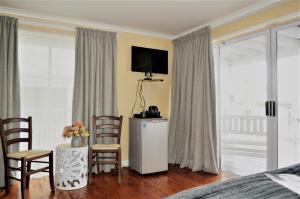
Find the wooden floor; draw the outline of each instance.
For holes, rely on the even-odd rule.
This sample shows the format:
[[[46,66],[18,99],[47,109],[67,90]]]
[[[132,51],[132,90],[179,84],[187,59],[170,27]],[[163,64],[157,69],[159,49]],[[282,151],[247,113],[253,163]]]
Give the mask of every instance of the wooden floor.
[[[181,169],[177,166],[173,165],[169,165],[169,171],[156,174],[145,175],[141,175],[127,168],[123,168],[122,173],[122,182],[120,185],[117,181],[117,177],[113,174],[108,173],[99,175],[93,177],[93,184],[82,189],[71,191],[62,191],[58,190],[53,194],[51,194],[48,179],[47,177],[36,179],[31,179],[30,188],[26,192],[28,199],[42,199],[46,198],[61,199],[111,199],[109,198],[116,199],[120,198],[125,199],[156,199],[165,197],[180,191],[202,185],[225,180],[234,177],[230,173],[223,172],[219,175],[215,175],[198,172],[193,172],[188,169]],[[0,191],[0,199],[16,199],[20,198],[20,187],[18,183],[11,187],[11,193],[4,197],[4,191]]]

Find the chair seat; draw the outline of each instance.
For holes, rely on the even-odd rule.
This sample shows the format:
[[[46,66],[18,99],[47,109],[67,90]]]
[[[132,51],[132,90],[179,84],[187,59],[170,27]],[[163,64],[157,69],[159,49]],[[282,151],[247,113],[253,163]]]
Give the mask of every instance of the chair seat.
[[[37,157],[49,154],[51,153],[51,151],[43,150],[28,150],[24,151],[21,151],[7,154],[7,157],[17,159],[21,159],[23,157],[26,159],[34,158]]]
[[[93,144],[95,145],[91,145],[92,150],[116,150],[120,148],[121,147],[120,144]]]

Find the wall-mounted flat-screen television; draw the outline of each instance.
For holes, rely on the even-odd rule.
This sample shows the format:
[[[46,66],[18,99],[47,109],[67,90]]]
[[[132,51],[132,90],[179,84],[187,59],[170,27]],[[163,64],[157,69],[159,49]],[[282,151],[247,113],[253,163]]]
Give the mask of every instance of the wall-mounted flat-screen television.
[[[168,51],[164,50],[153,49],[134,46],[132,46],[132,61],[131,70],[136,72],[155,73],[164,74],[168,74]]]

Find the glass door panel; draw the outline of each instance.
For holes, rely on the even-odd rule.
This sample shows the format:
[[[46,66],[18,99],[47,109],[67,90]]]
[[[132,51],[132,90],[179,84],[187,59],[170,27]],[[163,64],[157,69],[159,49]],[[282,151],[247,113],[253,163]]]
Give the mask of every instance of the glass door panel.
[[[221,164],[223,170],[230,171],[238,175],[247,175],[267,170],[267,120],[265,114],[265,101],[267,101],[267,73],[266,50],[266,40],[265,35],[261,35],[242,40],[242,41],[226,44],[220,48],[220,126]]]
[[[277,31],[277,70],[278,92],[278,167],[283,167],[300,162],[300,27],[297,25]]]

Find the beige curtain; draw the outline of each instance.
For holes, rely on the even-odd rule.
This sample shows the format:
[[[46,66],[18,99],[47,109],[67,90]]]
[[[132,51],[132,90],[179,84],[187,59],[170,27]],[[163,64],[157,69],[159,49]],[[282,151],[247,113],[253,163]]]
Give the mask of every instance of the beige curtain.
[[[117,37],[116,33],[102,31],[89,29],[77,28],[76,32],[75,61],[75,77],[73,97],[73,109],[72,111],[73,121],[78,120],[82,121],[91,131],[92,129],[92,115],[117,115],[116,77],[116,37]],[[108,166],[104,167],[105,171],[109,171],[111,167]],[[92,136],[90,136],[90,142],[93,143]],[[105,142],[112,142],[112,140],[105,140]]]
[[[19,79],[18,56],[18,28],[17,19],[9,17],[4,16],[0,16],[0,118],[20,117],[20,92]],[[4,169],[3,160],[2,147],[0,143],[0,187],[4,187]],[[15,145],[9,150],[18,150],[19,146]],[[18,137],[18,135],[14,135],[14,137]]]
[[[190,168],[194,171],[203,171],[216,174],[218,173],[217,143],[216,126],[216,106],[214,68],[212,48],[211,31],[209,27],[206,27],[190,34],[174,40],[174,61],[172,87],[172,100],[169,137],[169,162],[178,164],[182,167],[186,167]]]

